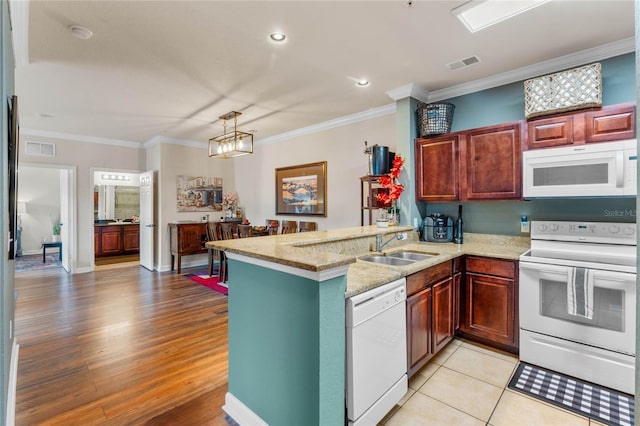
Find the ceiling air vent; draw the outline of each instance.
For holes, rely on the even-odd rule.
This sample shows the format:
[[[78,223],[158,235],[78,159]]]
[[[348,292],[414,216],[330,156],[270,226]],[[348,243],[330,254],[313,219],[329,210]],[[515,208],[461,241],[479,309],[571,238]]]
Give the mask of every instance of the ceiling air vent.
[[[26,154],[29,155],[55,157],[55,144],[51,143],[35,142],[30,141],[26,141]]]
[[[469,66],[480,62],[480,60],[476,55],[457,61],[447,64],[447,66],[450,70],[454,70]]]

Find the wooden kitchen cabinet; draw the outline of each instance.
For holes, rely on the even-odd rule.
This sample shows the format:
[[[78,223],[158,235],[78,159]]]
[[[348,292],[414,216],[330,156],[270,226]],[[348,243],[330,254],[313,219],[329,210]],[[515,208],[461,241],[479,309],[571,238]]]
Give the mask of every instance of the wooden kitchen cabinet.
[[[416,165],[417,199],[421,201],[456,201],[460,199],[459,144],[459,134],[450,134],[430,139],[416,139],[415,153]]]
[[[511,199],[521,199],[521,122],[515,122],[503,125],[485,127],[464,132],[464,140],[461,144],[461,161],[464,165],[461,169],[461,182],[463,186],[462,200]]]
[[[454,318],[453,281],[451,275],[451,262],[445,262],[411,275],[407,277],[407,338],[408,376],[411,377],[448,343],[452,340],[454,332]]]
[[[450,134],[428,139],[416,139],[416,198],[420,201],[437,201],[494,200],[517,199],[521,198],[521,121],[501,125],[491,126]]]
[[[139,252],[139,224],[115,224],[111,225],[94,226],[94,251],[96,257],[101,257],[114,256],[126,254],[134,254]]]
[[[461,318],[460,331],[462,335],[502,349],[518,353],[517,293],[517,266],[516,261],[470,256],[466,260],[466,267],[465,284],[461,290]]]
[[[527,149],[534,149],[602,142],[635,138],[635,106],[632,102],[583,111],[565,113],[542,118],[531,119],[527,123]]]
[[[126,254],[139,253],[139,225],[123,225],[123,237],[122,241],[123,245],[123,252]]]
[[[181,260],[182,256],[209,252],[205,245],[208,239],[207,229],[208,223],[203,223],[169,223],[170,237],[171,269],[173,272],[175,259],[177,256],[177,273],[181,274]]]
[[[454,312],[453,310],[454,326],[454,333],[458,331],[460,327],[460,306],[461,288],[464,271],[464,263],[465,265],[464,257],[458,257],[453,260],[453,294],[454,300],[453,304]]]

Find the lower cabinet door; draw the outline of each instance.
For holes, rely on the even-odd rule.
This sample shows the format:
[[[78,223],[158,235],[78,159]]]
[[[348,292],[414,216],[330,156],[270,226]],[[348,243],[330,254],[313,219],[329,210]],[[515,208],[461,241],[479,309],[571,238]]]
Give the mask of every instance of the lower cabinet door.
[[[407,339],[408,349],[407,353],[408,359],[408,377],[412,375],[424,365],[432,355],[431,341],[432,295],[432,288],[427,288],[407,298]]]
[[[454,294],[453,279],[449,278],[433,285],[432,289],[433,319],[433,355],[441,349],[452,340],[454,333],[454,307],[453,298]]]
[[[465,290],[465,299],[463,331],[494,342],[512,346],[515,342],[514,323],[514,311],[515,307],[514,298],[514,280],[467,272]]]

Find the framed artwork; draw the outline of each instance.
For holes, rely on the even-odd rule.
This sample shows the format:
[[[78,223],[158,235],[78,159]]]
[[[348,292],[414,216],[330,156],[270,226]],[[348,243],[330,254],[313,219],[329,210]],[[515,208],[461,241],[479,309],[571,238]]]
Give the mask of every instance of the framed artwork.
[[[8,103],[8,149],[7,153],[8,163],[8,210],[9,240],[8,259],[13,260],[15,256],[17,232],[17,204],[18,166],[19,134],[18,111],[18,97],[14,95],[7,99]]]
[[[176,178],[177,197],[176,202],[178,212],[205,212],[222,211],[223,193],[222,178],[198,176],[188,176],[178,175]]]
[[[311,215],[326,216],[326,175],[327,161],[280,168],[275,169],[276,207],[276,214],[303,215]]]

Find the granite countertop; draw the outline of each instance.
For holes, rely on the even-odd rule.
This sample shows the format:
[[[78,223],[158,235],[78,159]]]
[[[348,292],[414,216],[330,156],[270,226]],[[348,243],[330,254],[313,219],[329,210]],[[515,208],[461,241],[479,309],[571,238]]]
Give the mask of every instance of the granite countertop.
[[[346,297],[350,297],[389,282],[463,255],[474,255],[514,260],[518,260],[520,255],[530,248],[530,237],[519,237],[466,233],[464,244],[422,242],[417,240],[417,236],[412,227],[402,227],[380,228],[373,225],[353,228],[269,236],[208,242],[207,246],[219,248],[225,251],[311,271],[321,271],[348,264]],[[431,254],[433,257],[404,266],[391,266],[360,260],[359,257],[370,254],[375,249],[372,245],[376,235],[396,233],[407,232],[410,238],[404,241],[396,241],[382,252],[386,253],[402,250]]]
[[[397,266],[383,265],[365,261],[358,259],[356,263],[350,266],[347,276],[347,288],[345,297],[350,297],[379,286],[393,280],[404,277],[463,255],[474,255],[513,260],[518,260],[520,255],[530,249],[530,237],[519,237],[466,233],[464,244],[419,242],[412,242],[383,251],[383,254],[401,250],[421,253],[432,254],[433,257],[404,266]]]
[[[94,226],[97,227],[107,226],[124,225],[139,225],[139,222],[118,222],[112,221],[114,222],[102,223],[94,223]]]
[[[386,228],[374,226],[359,227],[298,233],[284,234],[229,240],[220,240],[207,242],[206,246],[221,249],[229,253],[234,253],[277,263],[302,269],[316,272],[350,264],[356,262],[355,254],[341,254],[337,251],[332,252],[322,248],[320,246],[333,243],[338,244],[349,245],[351,240],[357,239],[361,240],[369,237],[373,238],[377,235],[413,231],[413,227],[405,226],[397,226]],[[367,248],[362,253],[371,250]]]

